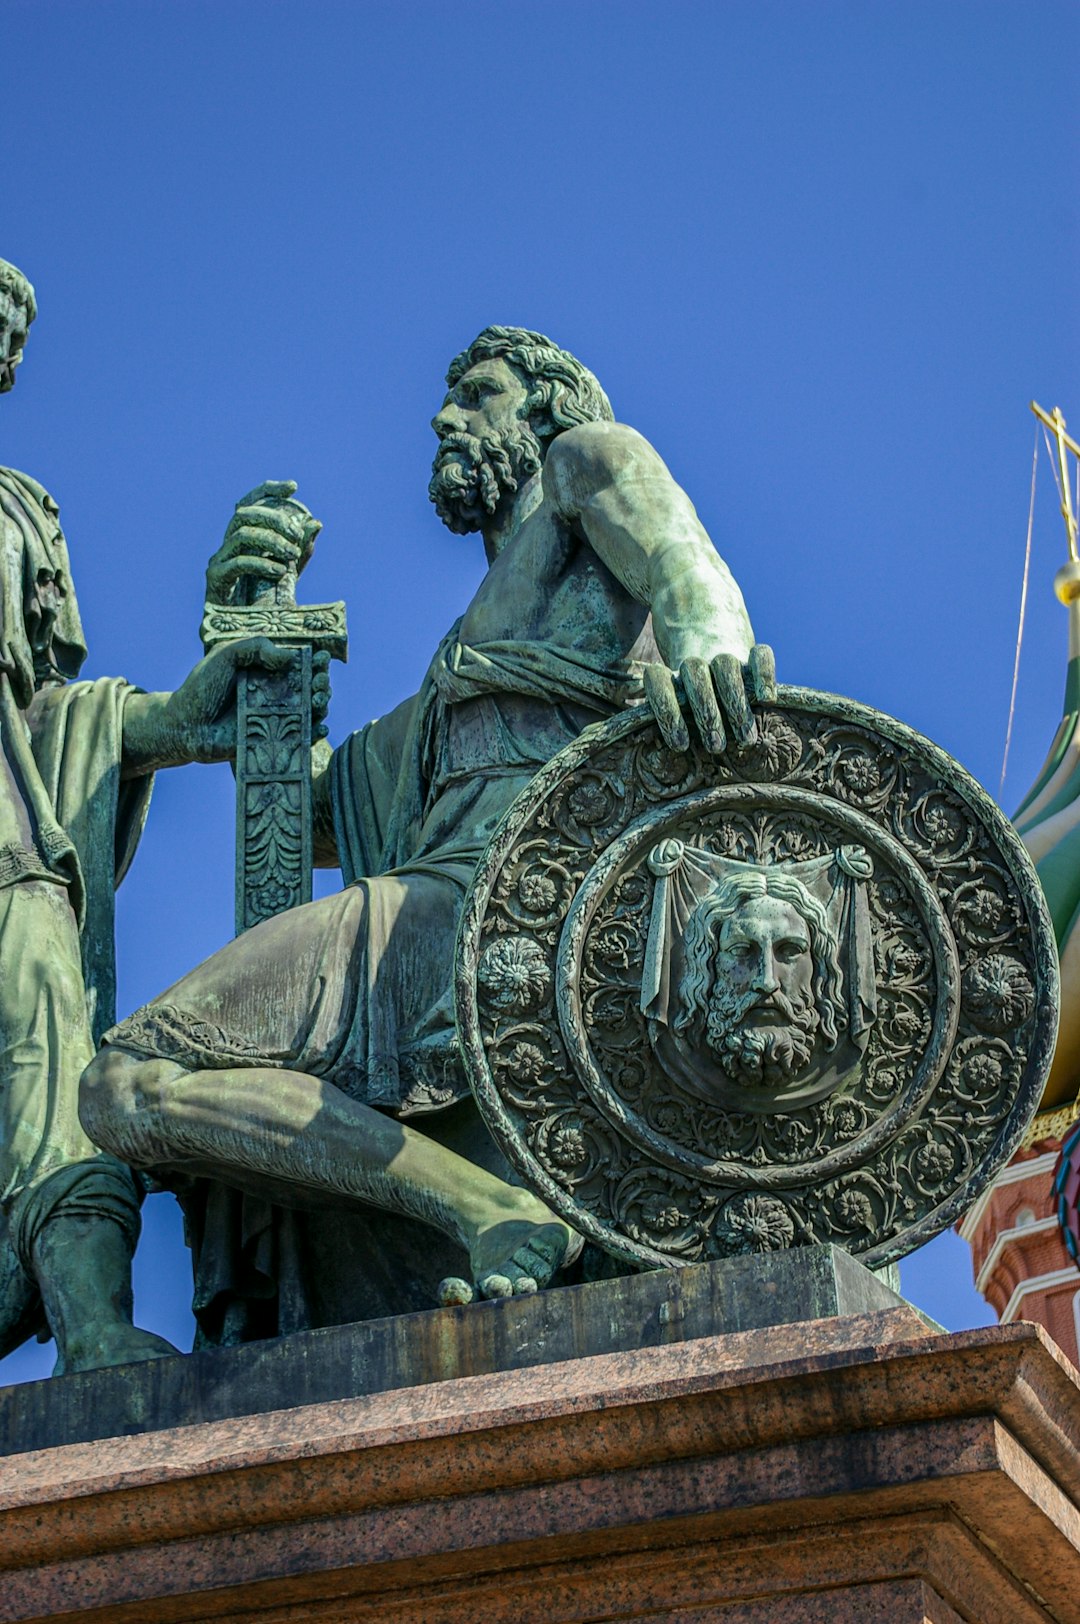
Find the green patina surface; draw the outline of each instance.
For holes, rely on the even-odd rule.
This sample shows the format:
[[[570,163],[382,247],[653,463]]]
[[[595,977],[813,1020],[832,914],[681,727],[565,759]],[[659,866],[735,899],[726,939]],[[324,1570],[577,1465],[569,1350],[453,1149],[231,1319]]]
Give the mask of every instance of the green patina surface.
[[[489,569],[475,595],[439,645],[417,693],[332,751],[320,737],[328,697],[327,658],[344,650],[341,605],[296,608],[294,587],[320,528],[287,482],[265,484],[240,501],[207,571],[206,657],[174,694],[112,693],[107,766],[70,758],[75,802],[111,774],[114,820],[158,766],[234,758],[238,769],[243,934],[107,1034],[74,1099],[86,1047],[64,1049],[65,1080],[0,1095],[6,1152],[27,1164],[7,1186],[8,1276],[0,1276],[9,1336],[23,1334],[39,1290],[69,1367],[161,1352],[131,1328],[127,1268],[135,1221],[131,1166],[172,1184],[185,1205],[195,1257],[200,1337],[215,1344],[482,1297],[527,1295],[551,1282],[615,1270],[601,1242],[583,1255],[571,1222],[523,1182],[478,1113],[463,1058],[454,994],[456,941],[466,896],[516,802],[574,742],[632,711],[656,732],[654,779],[701,760],[715,776],[754,754],[776,776],[789,743],[765,726],[777,696],[771,652],[755,641],[740,589],[657,451],[615,416],[598,380],[575,358],[535,332],[493,326],[450,364],[429,493],[440,518],[455,535],[481,534]],[[784,1087],[788,1061],[819,1081],[818,1026],[834,1038],[840,979],[868,956],[865,908],[840,947],[838,903],[815,902],[802,884],[782,887],[802,908],[756,905],[698,969],[697,1017],[709,1025],[716,981],[732,982],[745,1032],[713,1020],[714,1056],[740,1049],[731,1087]],[[46,785],[42,803],[10,810],[56,830],[62,845],[39,847],[47,872],[16,877],[15,891],[43,885],[68,908],[74,1004],[80,1009],[111,944],[111,912],[79,960],[76,898],[107,846],[98,832],[80,853],[77,822]],[[59,633],[75,606],[61,593],[24,632],[30,643],[27,691],[0,686],[12,716],[75,703]],[[523,949],[491,957],[485,995],[505,1028],[527,1007],[548,971]],[[795,1010],[809,1006],[827,960],[837,991],[800,1048],[772,1010],[754,1024],[753,1005],[780,996]],[[739,1206],[731,1247],[791,1245],[795,1226],[760,1200]],[[1052,969],[1040,962],[1009,973],[1002,1000],[1041,999],[1039,1044],[1053,1012]],[[0,376],[9,388],[32,308],[7,285]],[[621,783],[615,771],[582,786],[569,816],[583,827]],[[345,890],[301,908],[311,860],[343,869]],[[43,1098],[61,1098],[76,1143],[34,1134]],[[839,801],[864,793],[871,751],[847,745]],[[537,921],[559,883],[538,873],[511,904]],[[121,1196],[89,1198],[88,1168],[108,1169]],[[662,1228],[682,1222],[678,1200],[644,1204]],[[966,997],[998,1020],[995,988],[975,982]],[[101,1266],[74,1280],[75,1242]],[[953,815],[923,799],[928,829]],[[515,1063],[525,1084],[535,1064],[522,1043]],[[552,1141],[568,1156],[581,1149],[570,1131]],[[959,999],[957,965],[938,984]],[[23,620],[5,607],[4,636]],[[39,1140],[57,1165],[34,1161]]]

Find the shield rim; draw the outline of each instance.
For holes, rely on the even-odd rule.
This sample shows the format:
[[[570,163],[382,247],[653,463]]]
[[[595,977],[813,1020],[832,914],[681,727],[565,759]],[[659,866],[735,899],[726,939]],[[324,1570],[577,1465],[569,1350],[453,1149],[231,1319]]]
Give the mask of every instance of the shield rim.
[[[982,785],[946,751],[904,722],[853,699],[798,686],[779,685],[775,704],[752,704],[757,717],[773,710],[793,709],[865,727],[922,758],[930,773],[959,796],[987,829],[1026,906],[1037,992],[1035,1033],[1024,1078],[1011,1111],[976,1168],[959,1187],[912,1224],[881,1243],[853,1253],[868,1267],[881,1268],[909,1254],[961,1219],[990,1185],[1018,1148],[1038,1109],[1056,1044],[1060,997],[1057,949],[1048,907],[1033,863],[1016,830]],[[478,863],[461,909],[455,949],[455,1008],[459,1042],[470,1089],[487,1128],[509,1162],[529,1188],[578,1231],[606,1253],[638,1267],[683,1267],[694,1261],[658,1251],[604,1225],[574,1201],[523,1146],[495,1084],[480,1033],[476,975],[480,928],[499,873],[531,814],[567,773],[578,768],[598,749],[609,747],[656,723],[648,706],[640,705],[589,727],[541,768],[504,814]]]

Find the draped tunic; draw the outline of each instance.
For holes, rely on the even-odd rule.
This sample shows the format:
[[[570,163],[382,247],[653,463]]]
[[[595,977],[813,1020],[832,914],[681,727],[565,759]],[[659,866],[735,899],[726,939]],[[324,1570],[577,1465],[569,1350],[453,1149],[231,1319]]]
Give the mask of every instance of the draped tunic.
[[[0,468],[0,1356],[39,1327],[40,1297],[24,1266],[37,1231],[61,1202],[68,1213],[109,1216],[135,1234],[138,1199],[130,1171],[97,1151],[78,1121],[78,1082],[98,1040],[115,1018],[114,893],[134,854],[148,809],[151,776],[122,780],[123,713],[132,688],[123,679],[76,680],[87,653],[56,503],[36,481],[12,470]]]
[[[421,1117],[459,1105],[439,1119],[461,1127],[468,1086],[457,1043],[453,998],[455,938],[465,893],[495,827],[540,767],[588,726],[642,699],[641,665],[633,658],[609,667],[569,649],[529,642],[461,643],[459,621],[441,642],[418,695],[351,735],[334,753],[329,770],[334,828],[346,889],[256,925],[107,1035],[107,1041],[138,1055],[166,1057],[192,1069],[279,1065],[325,1077],[354,1097],[399,1117]],[[227,1343],[430,1304],[438,1278],[463,1268],[451,1241],[415,1221],[370,1207],[347,1213],[298,1212],[210,1180],[168,1176],[184,1205],[194,1262],[199,1345]],[[490,1141],[491,1171],[509,1174]],[[474,1133],[463,1152],[477,1155]]]
[[[25,474],[0,468],[0,862],[0,889],[33,877],[66,886],[80,931],[88,1016],[96,1040],[115,1018],[114,892],[132,861],[146,818],[152,785],[151,774],[121,781],[123,709],[133,687],[118,677],[76,682],[87,652],[57,505],[42,486]],[[0,953],[11,951],[11,944],[0,943]],[[30,637],[43,644],[35,653]]]

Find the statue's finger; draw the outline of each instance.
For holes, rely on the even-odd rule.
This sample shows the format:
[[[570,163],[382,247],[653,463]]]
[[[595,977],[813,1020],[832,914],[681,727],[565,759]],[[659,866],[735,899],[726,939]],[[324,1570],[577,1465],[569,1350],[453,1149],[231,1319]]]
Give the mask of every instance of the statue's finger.
[[[313,654],[312,660],[313,670],[317,674],[328,672],[331,660],[331,656],[328,650],[316,650]]]
[[[721,654],[714,657],[710,665],[721,709],[733,738],[740,743],[748,743],[755,736],[755,722],[746,696],[741,663],[735,655]]]
[[[258,485],[238,501],[237,508],[255,503],[267,498],[278,500],[287,500],[293,496],[298,488],[296,481],[265,481]]]
[[[644,666],[643,679],[646,701],[651,709],[665,743],[673,750],[684,752],[689,749],[689,733],[680,709],[672,675],[668,668],[658,663],[651,663]]]
[[[254,577],[275,582],[281,580],[287,572],[286,566],[275,562],[257,557],[242,556],[211,564],[207,571],[208,588],[217,591],[230,589],[241,577]]]
[[[265,552],[267,559],[282,559],[290,562],[300,556],[300,545],[297,539],[267,525],[262,525],[258,519],[251,525],[238,525],[233,521],[222,537],[216,557],[229,557],[230,552]],[[251,508],[247,512],[266,513],[269,508]]]
[[[301,544],[304,528],[304,522],[301,516],[291,512],[288,506],[273,506],[262,504],[251,504],[236,508],[226,528],[226,532],[242,525],[251,525],[276,531],[291,540],[297,545]]]
[[[286,538],[260,527],[244,527],[227,533],[218,554],[228,558],[239,553],[263,557],[276,561],[287,567],[295,569],[299,556],[299,548]]]
[[[230,520],[225,532],[226,537],[244,528],[276,534],[300,552],[304,544],[304,523],[286,510],[259,506],[253,506],[237,510]]]
[[[256,667],[271,671],[279,671],[288,667],[294,658],[295,650],[281,647],[262,636],[227,645],[237,669]]]
[[[684,691],[702,739],[707,749],[714,754],[721,754],[726,747],[726,735],[723,720],[717,700],[709,665],[702,659],[689,659],[683,662],[680,671]]]
[[[301,533],[313,524],[321,529],[321,521],[314,519],[306,505],[294,498],[279,500],[267,497],[262,501],[237,508],[241,512],[253,511],[263,514],[273,513],[284,518]]]
[[[208,568],[208,574],[215,578],[226,577],[231,582],[243,575],[254,575],[264,579],[279,580],[287,571],[288,565],[256,555],[241,555],[220,560]]]
[[[748,667],[752,697],[760,703],[775,703],[777,695],[776,688],[776,673],[774,652],[768,644],[756,644],[751,648],[748,658]]]

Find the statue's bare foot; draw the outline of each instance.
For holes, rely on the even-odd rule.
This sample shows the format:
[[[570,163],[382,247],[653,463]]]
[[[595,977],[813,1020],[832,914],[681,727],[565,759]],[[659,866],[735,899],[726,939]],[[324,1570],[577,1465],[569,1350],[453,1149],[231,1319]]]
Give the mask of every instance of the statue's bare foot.
[[[444,1306],[471,1302],[476,1298],[498,1298],[534,1293],[548,1284],[557,1270],[578,1257],[583,1243],[575,1231],[530,1192],[514,1188],[508,1191],[510,1199],[477,1228],[469,1250],[473,1283],[454,1277],[442,1281],[437,1297]]]

